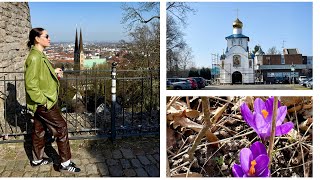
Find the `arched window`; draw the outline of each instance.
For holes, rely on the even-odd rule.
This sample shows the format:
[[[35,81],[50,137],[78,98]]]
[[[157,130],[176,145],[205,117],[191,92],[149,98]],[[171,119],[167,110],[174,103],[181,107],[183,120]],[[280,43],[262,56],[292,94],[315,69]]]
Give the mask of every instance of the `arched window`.
[[[252,68],[252,60],[249,60],[249,68]]]

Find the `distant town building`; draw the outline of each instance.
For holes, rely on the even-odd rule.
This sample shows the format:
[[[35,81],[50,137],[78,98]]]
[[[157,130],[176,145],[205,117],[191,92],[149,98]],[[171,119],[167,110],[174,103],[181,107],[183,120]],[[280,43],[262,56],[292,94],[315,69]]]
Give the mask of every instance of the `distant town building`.
[[[83,70],[84,68],[84,63],[85,57],[83,47],[82,32],[80,28],[80,41],[78,44],[78,39],[77,28],[76,30],[75,44],[74,53],[74,70]]]
[[[254,83],[255,79],[253,78],[255,77],[253,63],[253,59],[249,55],[249,46],[248,48],[249,37],[242,34],[243,23],[237,18],[233,23],[233,34],[225,38],[227,41],[227,48],[225,54],[221,57],[219,67],[220,65],[220,82],[229,84],[242,83]]]
[[[312,76],[312,56],[302,56],[302,55],[297,48],[283,48],[283,55],[279,54],[272,55],[268,55],[256,53],[255,56],[255,65],[256,77],[262,82],[266,83],[285,82],[292,82],[302,75],[310,77]]]

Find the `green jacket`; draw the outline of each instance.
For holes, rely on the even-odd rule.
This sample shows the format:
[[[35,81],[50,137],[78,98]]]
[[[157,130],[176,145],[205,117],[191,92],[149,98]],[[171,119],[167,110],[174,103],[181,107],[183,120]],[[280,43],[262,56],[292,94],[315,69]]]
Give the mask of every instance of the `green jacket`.
[[[51,109],[58,99],[59,89],[60,84],[55,72],[55,71],[45,55],[34,47],[32,47],[27,58],[25,62],[25,78],[26,98],[27,106],[32,112],[36,111],[38,105],[46,105],[47,109]]]

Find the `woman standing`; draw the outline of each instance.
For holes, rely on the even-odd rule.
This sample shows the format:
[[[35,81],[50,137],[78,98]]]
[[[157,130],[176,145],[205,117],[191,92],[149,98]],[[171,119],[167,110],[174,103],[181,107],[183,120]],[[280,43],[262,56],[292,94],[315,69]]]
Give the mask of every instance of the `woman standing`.
[[[38,166],[48,164],[52,162],[52,158],[44,158],[45,136],[45,129],[49,129],[56,139],[61,162],[59,169],[60,171],[65,172],[77,173],[81,171],[71,160],[71,155],[68,134],[67,123],[61,115],[57,104],[60,84],[57,75],[61,74],[62,70],[59,68],[54,69],[43,52],[44,48],[50,46],[50,39],[47,31],[42,28],[34,28],[30,31],[28,45],[30,52],[25,62],[25,82],[27,106],[34,114],[34,126],[32,134],[32,146],[34,157],[33,161],[31,161],[31,166]]]

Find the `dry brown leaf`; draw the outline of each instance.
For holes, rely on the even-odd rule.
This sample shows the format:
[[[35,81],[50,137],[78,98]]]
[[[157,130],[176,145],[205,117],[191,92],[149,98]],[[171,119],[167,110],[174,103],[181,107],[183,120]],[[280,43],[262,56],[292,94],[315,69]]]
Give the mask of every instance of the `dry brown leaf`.
[[[200,174],[195,172],[189,172],[188,174],[186,173],[177,174],[170,176],[173,177],[204,177]]]
[[[296,111],[300,111],[302,109],[302,105],[297,105],[287,110],[288,113],[292,113]]]
[[[203,127],[203,125],[198,124],[192,121],[185,117],[174,117],[174,119],[172,123],[174,128],[177,128],[178,126],[182,126],[182,127],[191,129],[199,133],[200,131]],[[211,142],[215,142],[219,140],[210,130],[208,130],[205,135],[206,135],[208,141]],[[217,147],[219,145],[217,144],[213,145]]]
[[[306,131],[309,127],[313,121],[313,118],[309,118],[303,122],[299,124],[299,129],[304,130],[302,131]]]
[[[191,118],[195,118],[199,117],[200,113],[199,111],[190,109],[187,109],[185,113],[187,117]]]
[[[300,104],[304,102],[304,100],[310,100],[311,97],[307,97],[295,96],[284,96],[280,97],[280,99],[283,105],[288,106],[286,107]]]
[[[176,144],[176,139],[174,135],[174,131],[170,128],[167,127],[167,148],[174,147]]]

